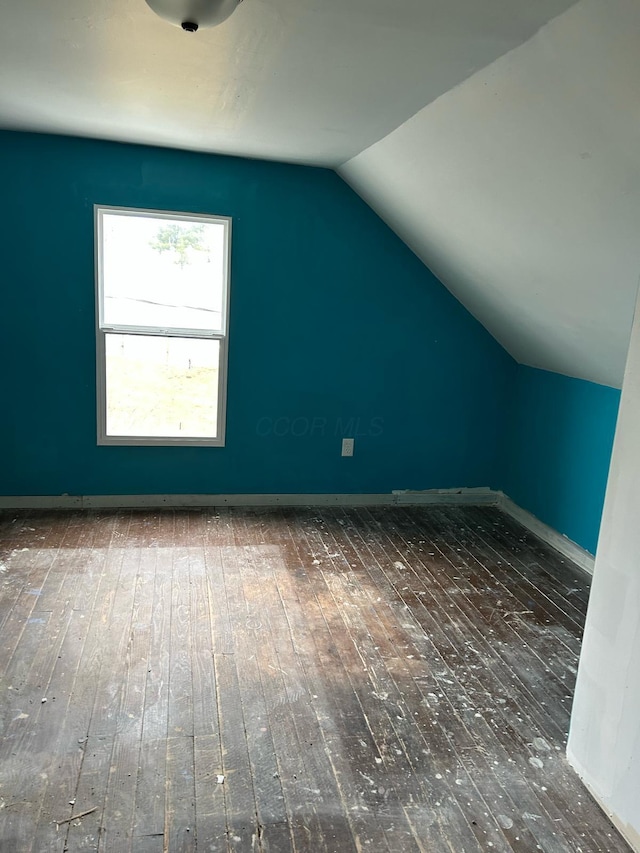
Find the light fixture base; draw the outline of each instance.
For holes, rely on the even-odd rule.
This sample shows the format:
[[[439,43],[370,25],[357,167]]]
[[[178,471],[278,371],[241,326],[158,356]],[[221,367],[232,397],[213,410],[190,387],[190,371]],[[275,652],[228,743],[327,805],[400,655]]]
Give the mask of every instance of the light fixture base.
[[[160,17],[187,32],[195,32],[204,27],[212,27],[222,23],[230,16],[242,0],[146,0],[147,5]]]

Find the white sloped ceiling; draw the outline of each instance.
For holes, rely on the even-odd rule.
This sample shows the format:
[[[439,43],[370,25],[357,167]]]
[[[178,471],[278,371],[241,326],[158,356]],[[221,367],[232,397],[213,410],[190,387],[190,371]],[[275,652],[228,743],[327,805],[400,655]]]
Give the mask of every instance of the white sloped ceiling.
[[[189,35],[155,16],[143,0],[3,0],[0,31],[0,127],[87,136],[334,167],[381,138],[434,99],[530,37],[550,19],[566,10],[574,0],[253,0],[245,0],[224,24]]]
[[[532,38],[418,112],[389,135],[342,165],[337,171],[372,206],[519,362],[617,387],[621,385],[640,270],[640,3],[636,0],[583,0],[547,25]]]

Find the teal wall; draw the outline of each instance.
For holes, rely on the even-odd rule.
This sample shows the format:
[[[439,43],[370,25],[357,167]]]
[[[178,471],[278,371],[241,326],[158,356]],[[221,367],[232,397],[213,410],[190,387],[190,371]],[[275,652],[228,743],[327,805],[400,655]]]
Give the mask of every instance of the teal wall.
[[[165,493],[353,493],[466,486],[496,485],[501,432],[516,364],[351,189],[333,171],[60,137],[0,132],[0,231],[4,244],[0,277],[3,416],[0,420],[0,493],[14,495]],[[93,203],[220,214],[233,216],[232,276],[227,435],[226,448],[100,447],[96,446],[93,221]],[[354,459],[340,458],[341,436],[356,436]]]
[[[590,552],[595,554],[621,392],[612,388],[521,365],[517,369],[506,448],[502,490],[516,503]]]
[[[3,415],[0,421],[0,495],[180,493],[356,493],[487,485],[504,490],[514,501],[591,552],[595,552],[619,399],[619,391],[516,364],[352,190],[330,170],[58,137],[0,132],[0,229],[4,248],[0,285],[0,352]],[[98,447],[96,443],[93,221],[93,203],[220,214],[233,216],[232,278],[227,437],[226,448]],[[354,459],[339,456],[342,436],[357,438]]]

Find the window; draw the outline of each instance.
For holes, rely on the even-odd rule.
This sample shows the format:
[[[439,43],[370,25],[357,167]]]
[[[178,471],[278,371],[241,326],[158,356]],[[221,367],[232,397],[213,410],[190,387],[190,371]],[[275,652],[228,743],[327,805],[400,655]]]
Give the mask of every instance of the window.
[[[95,206],[96,235],[98,443],[125,445],[223,445],[225,424],[229,266],[231,220],[225,217]]]

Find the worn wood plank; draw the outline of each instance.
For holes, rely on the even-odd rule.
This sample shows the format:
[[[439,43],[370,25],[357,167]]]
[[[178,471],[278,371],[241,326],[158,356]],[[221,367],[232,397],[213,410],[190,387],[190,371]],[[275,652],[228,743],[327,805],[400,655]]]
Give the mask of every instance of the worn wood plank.
[[[141,747],[151,636],[151,619],[156,561],[155,549],[145,549],[141,551],[135,583],[129,640],[125,656],[122,662],[122,687],[108,781],[105,808],[110,818],[102,838],[101,849],[119,851],[131,848],[136,809],[136,793],[140,763]]]
[[[167,740],[165,821],[164,834],[166,849],[176,853],[189,853],[196,850],[197,838],[195,807],[195,774],[194,739],[192,735],[182,735],[176,736],[170,734]]]
[[[172,586],[170,636],[170,662],[168,731],[170,736],[193,736],[193,716],[191,659],[192,628],[190,614],[190,589],[189,556],[188,550],[177,546],[174,550]]]
[[[236,853],[259,850],[259,824],[255,794],[252,777],[235,656],[231,655],[215,654],[216,679],[219,696],[220,733],[222,748],[222,762],[229,848]]]
[[[144,707],[142,721],[142,731],[135,802],[134,837],[139,838],[164,837],[165,822],[167,738],[169,707],[170,652],[171,638],[170,632],[173,570],[173,549],[163,546],[153,549],[155,560],[154,586],[153,591]]]
[[[217,694],[213,656],[214,650],[212,615],[211,593],[204,548],[193,547],[188,549],[189,559],[190,605],[189,616],[191,631],[192,684],[193,718],[193,732],[195,736],[218,735],[219,730]]]
[[[196,815],[196,836],[198,849],[216,853],[228,853],[225,793],[221,746],[219,734],[213,735],[195,735],[194,742],[195,791]]]
[[[259,650],[266,638],[266,615],[253,569],[253,548],[249,545],[242,548],[224,548],[225,585],[230,609],[237,614],[238,629],[234,636],[236,667],[255,799],[258,822],[258,846],[266,851],[281,851],[285,853],[291,849],[289,822],[282,786],[281,777],[262,678],[271,679],[270,671],[262,672]]]

